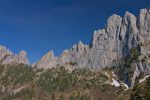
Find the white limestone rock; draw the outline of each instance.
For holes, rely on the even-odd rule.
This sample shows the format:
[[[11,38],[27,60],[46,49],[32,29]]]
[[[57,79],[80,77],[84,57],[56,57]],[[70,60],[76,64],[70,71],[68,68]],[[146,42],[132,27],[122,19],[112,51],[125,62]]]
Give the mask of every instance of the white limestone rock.
[[[107,66],[111,67],[114,63],[128,55],[131,48],[135,47],[142,41],[149,41],[150,39],[149,34],[150,36],[150,9],[148,8],[146,9],[142,9],[139,15],[139,17],[137,17],[132,14],[128,12],[125,13],[124,17],[121,17],[115,14],[108,18],[107,23],[105,28],[97,30],[94,33],[92,42],[88,45],[85,45],[81,42],[72,46],[72,48],[68,50],[65,50],[58,58],[54,56],[51,56],[52,59],[46,59],[46,61],[43,60],[43,59],[38,62],[37,67],[38,65],[42,66],[45,65],[44,62],[48,66],[43,68],[49,68],[53,67],[58,64],[59,65],[63,65],[73,63],[75,63],[75,67],[79,67],[80,68],[84,67],[94,69],[99,69],[103,68]],[[150,48],[148,45],[147,47],[142,47],[141,49],[143,54],[144,53],[148,52]],[[139,62],[140,70],[144,70],[145,67],[140,63]],[[49,62],[51,63],[46,63]]]
[[[14,63],[19,64],[29,64],[29,61],[27,57],[27,53],[25,51],[21,51],[18,55],[14,54],[5,47],[4,46],[0,46],[0,58],[1,64],[5,64],[3,65],[8,64]]]

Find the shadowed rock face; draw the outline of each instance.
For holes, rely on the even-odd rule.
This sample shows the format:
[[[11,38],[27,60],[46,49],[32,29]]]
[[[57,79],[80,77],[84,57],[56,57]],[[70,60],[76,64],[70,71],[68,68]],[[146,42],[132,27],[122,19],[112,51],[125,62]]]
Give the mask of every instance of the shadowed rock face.
[[[138,45],[138,43],[143,43],[146,41],[150,41],[150,9],[148,8],[146,9],[142,9],[138,17],[136,17],[132,14],[128,12],[125,13],[124,17],[121,17],[115,14],[108,18],[106,26],[104,29],[101,29],[94,32],[92,43],[89,45],[85,45],[81,42],[78,42],[80,43],[74,45],[70,50],[66,50],[62,53],[60,57],[55,57],[55,56],[48,53],[40,60],[36,63],[37,66],[45,68],[49,68],[53,67],[57,65],[62,65],[66,64],[71,63],[71,62],[76,64],[76,67],[83,67],[96,69],[100,69],[107,66],[112,66],[113,61],[116,61],[124,57],[129,54],[130,49]],[[142,51],[140,52],[145,54],[149,51],[149,47],[143,47]]]
[[[27,57],[27,53],[24,51],[20,51],[20,53],[18,55],[14,54],[5,47],[4,46],[0,46],[0,58],[1,64],[10,64],[14,63],[19,64],[29,64],[28,58]]]

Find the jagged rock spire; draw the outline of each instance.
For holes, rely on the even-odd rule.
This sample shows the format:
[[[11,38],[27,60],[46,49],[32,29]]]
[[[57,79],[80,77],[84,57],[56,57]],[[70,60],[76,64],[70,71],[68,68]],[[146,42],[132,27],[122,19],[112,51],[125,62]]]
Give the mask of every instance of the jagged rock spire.
[[[109,17],[107,21],[106,27],[102,29],[100,29],[94,32],[92,43],[89,45],[84,45],[81,41],[77,44],[73,45],[71,49],[67,50],[64,51],[58,58],[54,56],[50,56],[51,53],[48,53],[46,57],[45,55],[41,60],[37,62],[37,66],[38,65],[45,67],[43,68],[51,68],[51,67],[56,65],[57,64],[62,65],[67,64],[71,62],[73,62],[77,63],[76,66],[81,67],[93,68],[100,69],[107,66],[112,66],[114,61],[116,61],[128,55],[131,48],[137,46],[139,43],[139,41],[149,41],[150,39],[150,9],[149,8],[145,9],[142,9],[140,12],[139,17],[134,16],[132,13],[128,12],[127,11],[123,17],[115,14]],[[149,47],[145,47],[147,48],[144,48],[143,52],[147,52]],[[45,65],[45,62],[47,67],[46,67],[42,66]],[[46,59],[46,58],[50,58],[51,59]]]
[[[19,64],[29,64],[29,60],[28,60],[26,51],[20,51],[20,53],[18,55],[14,54],[8,49],[4,46],[0,46],[0,58],[1,64],[10,64],[14,63]]]
[[[44,69],[55,67],[57,62],[57,57],[55,57],[53,51],[50,51],[42,57],[35,65],[39,68],[46,68]]]

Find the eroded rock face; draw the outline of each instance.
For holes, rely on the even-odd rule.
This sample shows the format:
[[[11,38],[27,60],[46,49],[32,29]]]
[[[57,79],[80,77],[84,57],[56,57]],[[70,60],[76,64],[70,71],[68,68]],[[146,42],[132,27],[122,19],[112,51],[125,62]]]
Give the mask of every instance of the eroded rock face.
[[[55,57],[53,51],[50,51],[40,59],[35,65],[39,68],[43,68],[48,69],[49,68],[56,67],[57,61],[57,57]]]
[[[27,57],[27,52],[23,50],[21,51],[20,51],[18,55],[15,57],[15,61],[19,63],[28,64],[29,64],[29,61]]]
[[[140,36],[147,40],[150,40],[150,33],[149,35],[150,31],[150,9],[142,9],[140,12],[140,14],[138,18],[138,24]]]
[[[66,64],[71,63],[77,63],[81,56],[85,54],[87,51],[88,53],[89,47],[90,46],[84,45],[81,41],[77,44],[76,44],[73,46],[72,47],[70,50],[66,50],[63,52],[59,58],[60,65],[61,64],[63,64],[68,63]]]
[[[49,68],[53,67],[57,65],[62,65],[72,63],[74,63],[76,67],[80,67],[81,68],[83,67],[95,69],[99,69],[103,68],[107,66],[112,66],[114,61],[115,61],[119,60],[128,55],[131,48],[136,47],[139,43],[143,43],[143,44],[148,41],[150,41],[150,9],[148,8],[146,9],[142,9],[140,12],[139,17],[137,17],[132,14],[128,12],[125,13],[124,17],[120,17],[120,16],[115,14],[108,18],[106,26],[104,29],[101,29],[94,32],[92,43],[89,45],[85,45],[81,42],[78,42],[80,43],[74,45],[71,49],[67,50],[64,51],[60,56],[61,57],[55,57],[53,54],[52,56],[48,54],[45,58],[45,56],[35,65],[45,68]],[[143,46],[141,49],[141,53],[145,54],[150,50],[150,46]]]
[[[1,64],[10,64],[14,63],[19,64],[29,64],[28,58],[27,57],[27,53],[25,51],[21,51],[18,55],[14,54],[5,47],[4,46],[0,46],[0,58]]]

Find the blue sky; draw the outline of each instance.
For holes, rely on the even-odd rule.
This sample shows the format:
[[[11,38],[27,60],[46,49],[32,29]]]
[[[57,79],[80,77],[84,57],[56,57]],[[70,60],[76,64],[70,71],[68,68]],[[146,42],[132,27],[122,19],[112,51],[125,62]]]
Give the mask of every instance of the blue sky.
[[[136,15],[138,15],[140,9],[145,8],[150,6],[150,0],[0,0],[0,45],[4,45],[12,51],[16,53],[23,49],[27,51],[31,63],[36,61],[47,52],[52,49],[57,56],[65,49],[70,48],[74,44],[81,40],[82,42],[86,44],[90,43],[93,33],[93,31],[104,27],[109,16],[115,13],[123,16],[126,10]]]

